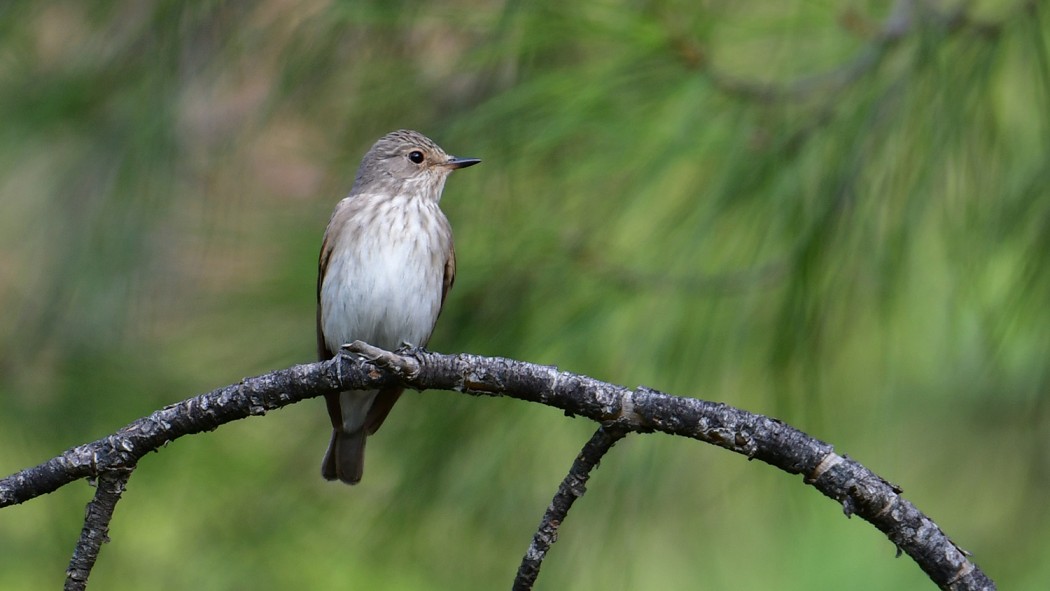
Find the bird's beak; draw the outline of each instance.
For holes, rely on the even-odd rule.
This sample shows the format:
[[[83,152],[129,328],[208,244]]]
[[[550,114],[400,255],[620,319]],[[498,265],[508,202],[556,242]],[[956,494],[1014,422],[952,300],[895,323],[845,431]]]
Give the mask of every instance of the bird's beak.
[[[456,169],[465,168],[480,163],[482,160],[475,158],[461,158],[451,157],[445,165],[446,166],[451,169]]]

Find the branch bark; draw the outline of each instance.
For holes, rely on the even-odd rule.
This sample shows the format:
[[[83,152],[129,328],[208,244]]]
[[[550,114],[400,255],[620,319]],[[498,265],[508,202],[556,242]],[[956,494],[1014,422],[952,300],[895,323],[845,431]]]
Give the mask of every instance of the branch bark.
[[[551,545],[557,540],[559,528],[575,501],[586,493],[586,485],[591,471],[597,467],[602,457],[621,439],[628,433],[625,429],[615,424],[599,428],[583,448],[573,463],[544,515],[518,570],[512,589],[516,591],[531,591],[543,561]]]
[[[88,504],[83,528],[66,574],[64,591],[81,591],[86,589],[88,578],[99,554],[102,544],[108,542],[109,525],[117,504],[124,491],[131,472],[131,468],[106,471],[98,478],[95,497]]]
[[[713,402],[673,396],[643,387],[631,389],[545,366],[507,359],[464,354],[448,355],[418,350],[387,352],[358,342],[348,347],[351,352],[325,362],[296,366],[253,378],[168,406],[100,440],[75,447],[44,463],[0,479],[0,507],[21,503],[84,477],[96,477],[115,470],[132,470],[142,456],[182,436],[211,430],[225,423],[259,414],[309,398],[349,389],[372,389],[396,383],[417,389],[441,389],[488,396],[505,396],[559,408],[570,416],[577,415],[634,432],[662,432],[707,442],[804,477],[804,481],[841,505],[847,516],[858,515],[882,531],[900,550],[912,557],[941,589],[994,589],[994,583],[926,516],[900,495],[901,490],[848,457],[836,454],[833,447],[777,420]]]

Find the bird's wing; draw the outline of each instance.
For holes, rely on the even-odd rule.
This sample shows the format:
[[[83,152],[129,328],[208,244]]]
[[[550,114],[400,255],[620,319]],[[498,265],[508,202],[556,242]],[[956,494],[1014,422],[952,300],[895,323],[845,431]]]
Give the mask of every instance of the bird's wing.
[[[334,357],[334,353],[329,350],[327,346],[323,330],[321,296],[323,284],[333,246],[330,233],[326,231],[322,244],[319,256],[317,284],[317,303],[316,324],[317,347],[318,357],[320,361],[325,361]]]
[[[327,345],[323,329],[321,298],[322,288],[333,246],[332,234],[326,230],[319,256],[318,264],[316,329],[318,357],[321,362],[334,358],[334,352],[330,351]],[[338,429],[342,423],[342,416],[339,393],[325,395],[327,409],[333,428]]]
[[[449,254],[444,266],[444,272],[441,299],[441,308],[439,308],[439,315],[445,301],[448,293],[452,287],[454,282],[456,270],[456,261],[454,244],[450,242],[449,249]]]

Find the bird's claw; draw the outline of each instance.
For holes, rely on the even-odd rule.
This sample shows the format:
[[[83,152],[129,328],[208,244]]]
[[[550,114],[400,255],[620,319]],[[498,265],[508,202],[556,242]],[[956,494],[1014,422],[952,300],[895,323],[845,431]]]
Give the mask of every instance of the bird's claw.
[[[415,359],[406,358],[406,354],[410,354],[420,349],[404,342],[396,352],[390,352],[359,340],[351,343],[342,345],[341,350],[383,368],[391,370],[405,377],[412,377],[418,372],[419,364]]]

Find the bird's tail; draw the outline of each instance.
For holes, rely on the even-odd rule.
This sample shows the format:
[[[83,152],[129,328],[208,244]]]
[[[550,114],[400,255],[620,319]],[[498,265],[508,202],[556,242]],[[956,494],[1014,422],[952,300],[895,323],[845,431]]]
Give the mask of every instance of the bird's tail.
[[[322,465],[322,476],[328,480],[339,480],[348,484],[355,484],[360,481],[363,473],[365,438],[377,431],[403,390],[399,387],[380,390],[362,391],[348,391],[325,396],[333,428],[332,437]]]
[[[322,466],[322,476],[328,480],[339,480],[349,485],[357,484],[361,480],[363,473],[365,444],[367,433],[364,428],[360,428],[350,433],[336,427],[333,432],[328,449],[325,455]]]

